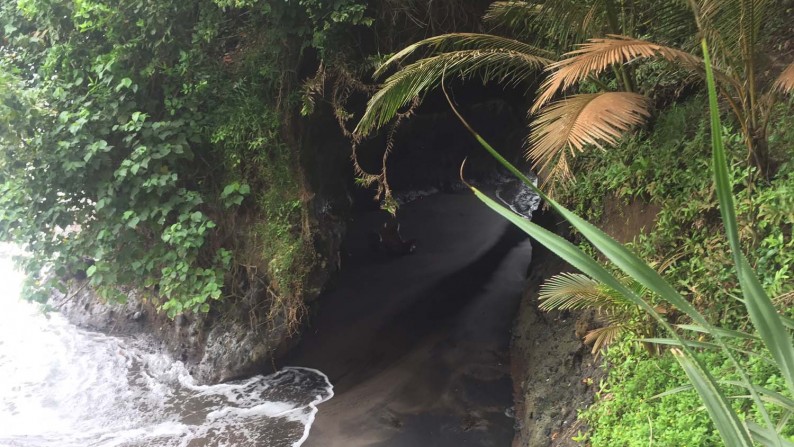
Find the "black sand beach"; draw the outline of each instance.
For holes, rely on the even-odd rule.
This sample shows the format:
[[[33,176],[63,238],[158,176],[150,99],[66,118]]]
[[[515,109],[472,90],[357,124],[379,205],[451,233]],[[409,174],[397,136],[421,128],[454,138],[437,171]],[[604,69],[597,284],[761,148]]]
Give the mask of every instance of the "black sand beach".
[[[510,330],[519,301],[531,254],[529,240],[469,193],[439,194],[417,200],[401,208],[398,215],[404,237],[418,239],[416,254],[400,257],[390,257],[371,251],[366,236],[387,217],[382,211],[359,215],[351,225],[342,272],[333,289],[319,299],[318,308],[301,340],[283,364],[316,368],[327,374],[335,387],[335,397],[322,405],[306,445],[310,447],[400,446],[510,446],[514,434],[511,408],[513,401],[509,362]]]

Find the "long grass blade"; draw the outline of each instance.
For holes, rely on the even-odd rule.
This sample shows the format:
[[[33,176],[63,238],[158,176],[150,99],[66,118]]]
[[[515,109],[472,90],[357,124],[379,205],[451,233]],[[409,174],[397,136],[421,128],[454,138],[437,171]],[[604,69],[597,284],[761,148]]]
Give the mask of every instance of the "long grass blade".
[[[794,411],[794,400],[776,391],[768,389],[758,385],[750,385],[751,389],[761,395],[763,400],[767,401],[787,410]],[[720,383],[724,383],[733,386],[748,389],[748,386],[739,381],[720,381]]]
[[[569,241],[512,212],[475,188],[471,187],[476,196],[488,206],[521,229],[537,241],[574,267],[596,280],[618,291],[655,318],[658,323],[676,336],[675,331],[656,310],[653,306],[641,299],[598,263]],[[726,445],[741,447],[751,447],[752,443],[747,432],[726,398],[720,391],[714,379],[697,357],[684,346],[684,351],[679,351],[686,364],[687,374],[696,377],[699,383],[696,387],[699,393],[705,392],[709,395],[701,395]],[[508,166],[515,168],[505,160]],[[685,340],[680,340],[683,345]]]
[[[751,433],[754,440],[766,447],[776,447],[780,446],[787,447],[794,447],[794,443],[781,438],[781,436],[775,431],[761,426],[752,422],[748,422],[747,425]]]
[[[726,347],[717,343],[692,340],[685,340],[683,343],[676,339],[664,338],[641,338],[636,341],[679,347],[687,347],[701,349],[708,349],[717,350],[724,349]],[[774,366],[775,364],[774,360],[768,357],[753,351],[740,348],[728,345],[728,349],[732,351],[756,358]]]
[[[554,209],[561,214],[612,262],[627,274],[677,307],[703,326],[710,326],[704,317],[654,270],[626,248],[594,226],[546,196],[522,173],[505,159],[466,122],[447,95],[447,99],[452,110],[463,124],[482,146],[504,166],[542,197]],[[652,306],[626,287],[598,263],[568,241],[544,229],[507,209],[473,187],[474,194],[484,203],[576,268],[625,296],[650,315],[676,338],[680,338],[673,328]],[[687,374],[696,377],[699,382],[698,391],[712,416],[723,440],[732,447],[752,447],[752,442],[746,429],[730,406],[728,400],[720,391],[714,379],[699,359],[684,345],[679,351],[686,364]]]
[[[698,325],[680,324],[677,327],[699,333],[708,334],[717,333],[724,337],[748,340],[759,340],[761,339],[757,336],[743,332],[720,328],[706,328]]]
[[[752,322],[766,346],[777,363],[790,391],[794,394],[794,346],[792,340],[771,300],[764,290],[742,251],[732,193],[732,185],[728,169],[727,160],[721,136],[722,129],[717,101],[716,85],[711,71],[708,48],[704,39],[702,44],[707,73],[707,79],[711,117],[711,128],[715,184],[725,231],[731,247],[738,278],[744,297],[744,303]]]
[[[729,403],[715,383],[710,377],[703,375],[698,366],[689,355],[678,349],[670,350],[684,370],[693,386],[698,392],[703,402],[723,440],[727,446],[737,446],[741,445],[752,446],[752,442],[748,437],[747,433]]]

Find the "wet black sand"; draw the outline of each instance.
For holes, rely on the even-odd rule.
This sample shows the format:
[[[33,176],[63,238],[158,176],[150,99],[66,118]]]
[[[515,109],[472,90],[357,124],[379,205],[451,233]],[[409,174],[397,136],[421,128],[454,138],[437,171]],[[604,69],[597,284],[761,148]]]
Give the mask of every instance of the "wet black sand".
[[[318,309],[302,339],[283,364],[316,368],[328,375],[335,387],[336,397],[321,405],[306,447],[406,446],[509,446],[513,438],[513,419],[506,414],[513,401],[509,362],[510,329],[518,306],[531,252],[528,240],[469,193],[435,195],[414,201],[399,210],[403,236],[419,240],[416,254],[393,258],[371,252],[366,235],[385,219],[385,213],[373,212],[358,216],[351,225],[342,272],[333,290],[319,298]]]

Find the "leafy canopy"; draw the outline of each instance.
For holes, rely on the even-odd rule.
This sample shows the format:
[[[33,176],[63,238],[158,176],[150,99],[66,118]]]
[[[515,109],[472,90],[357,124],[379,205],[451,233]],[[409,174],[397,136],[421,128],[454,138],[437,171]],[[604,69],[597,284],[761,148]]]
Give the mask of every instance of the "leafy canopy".
[[[293,69],[310,47],[322,54],[340,43],[349,27],[368,24],[364,3],[353,0],[325,1],[203,0],[197,2],[126,0],[111,2],[103,0],[0,0],[0,158],[0,238],[22,244],[29,254],[23,261],[31,278],[28,295],[44,302],[53,286],[65,289],[61,279],[86,277],[107,298],[124,299],[126,287],[145,288],[170,316],[186,311],[207,312],[212,301],[235,293],[242,279],[264,274],[279,294],[292,294],[302,279],[280,273],[293,270],[292,264],[312,258],[309,252],[299,259],[296,247],[306,246],[300,226],[302,208],[296,148],[287,144],[285,124],[296,108],[299,86]],[[249,223],[263,222],[264,229]]]

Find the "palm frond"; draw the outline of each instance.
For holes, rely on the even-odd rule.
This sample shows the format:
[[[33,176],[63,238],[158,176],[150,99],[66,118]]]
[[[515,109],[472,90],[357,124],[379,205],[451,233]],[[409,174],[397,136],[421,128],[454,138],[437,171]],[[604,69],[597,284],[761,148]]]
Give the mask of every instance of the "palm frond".
[[[773,88],[778,91],[782,93],[789,93],[794,91],[794,61],[788,65],[773,83]]]
[[[412,55],[418,51],[425,50],[431,55],[447,52],[469,50],[495,50],[515,52],[542,58],[548,58],[553,57],[550,52],[518,40],[489,34],[469,33],[449,33],[421,40],[406,47],[392,56],[377,68],[373,76],[378,78],[384,75],[388,69]],[[549,64],[552,62],[549,58],[544,64]]]
[[[576,273],[561,273],[550,278],[542,284],[539,293],[539,309],[547,311],[590,308],[592,307],[599,308],[608,303],[604,296],[599,283],[585,275]]]
[[[676,62],[687,68],[698,70],[702,70],[702,60],[684,51],[642,40],[623,36],[610,35],[609,38],[597,39],[591,39],[577,49],[566,54],[566,58],[547,67],[547,71],[552,73],[541,86],[539,94],[531,109],[531,113],[535,113],[545,104],[550,101],[557,92],[566,90],[589,76],[596,76],[616,64],[623,64],[639,58],[646,58],[659,57]]]
[[[614,145],[628,129],[643,123],[648,114],[649,99],[640,94],[624,92],[601,92],[603,93],[575,95],[548,105],[537,118],[528,139],[529,149],[526,156],[534,161],[533,168],[540,170],[546,182],[560,177],[567,178],[571,173],[566,169],[568,156],[574,157],[577,152],[582,152],[587,144],[602,148],[603,144]]]
[[[548,59],[521,52],[495,48],[491,49],[463,50],[444,53],[419,60],[405,67],[388,78],[380,89],[369,101],[364,114],[357,126],[355,132],[360,135],[366,135],[385,124],[403,107],[416,97],[439,85],[443,75],[465,79],[479,77],[484,82],[494,81],[507,86],[515,86],[535,78],[539,70],[549,63]]]
[[[744,69],[747,62],[755,59],[757,46],[760,40],[760,32],[767,14],[769,0],[700,0],[696,2],[702,32],[709,42],[713,54],[720,61],[738,71]]]
[[[623,294],[612,288],[602,285],[601,288],[605,299],[609,301],[609,308],[613,314],[616,313],[625,313],[637,309],[637,306]],[[633,292],[639,296],[644,296],[648,290],[639,283],[628,278],[620,278],[622,283]]]
[[[584,343],[589,345],[592,344],[592,353],[596,354],[601,351],[601,349],[607,346],[617,339],[617,338],[628,329],[623,325],[615,325],[611,324],[606,326],[589,331],[584,338]]]
[[[491,3],[483,17],[484,22],[494,27],[502,29],[513,36],[520,37],[528,37],[531,33],[535,22],[542,9],[541,5],[536,4],[525,1],[512,0],[510,1],[496,1]]]
[[[538,3],[512,0],[495,2],[490,5],[484,17],[484,21],[494,26],[503,28],[511,34],[525,39],[533,38],[540,44],[547,47],[551,45],[560,48],[569,48],[573,45],[581,42],[589,35],[603,33],[603,22],[596,19],[601,15],[603,7],[602,1],[598,0],[591,3],[574,0],[563,0],[547,1]]]
[[[688,48],[699,48],[699,40],[695,38],[697,34],[696,21],[688,0],[648,0],[638,12],[640,24],[644,29],[653,29],[654,41],[658,43],[682,45]]]

